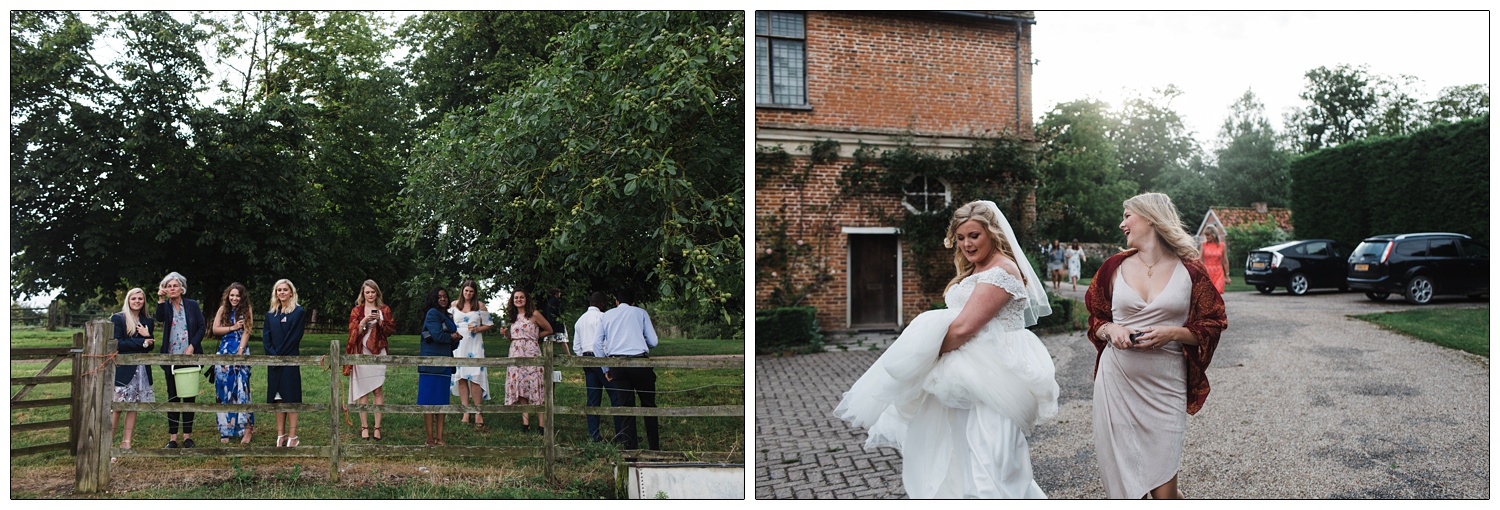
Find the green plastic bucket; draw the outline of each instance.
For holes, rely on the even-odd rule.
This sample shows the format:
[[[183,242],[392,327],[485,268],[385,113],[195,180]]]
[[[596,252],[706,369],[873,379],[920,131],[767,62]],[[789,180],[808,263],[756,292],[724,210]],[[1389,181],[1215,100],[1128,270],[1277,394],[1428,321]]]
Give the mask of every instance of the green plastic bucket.
[[[198,381],[201,377],[199,366],[184,366],[180,367],[174,367],[173,372],[178,397],[193,397],[197,395],[199,391]]]

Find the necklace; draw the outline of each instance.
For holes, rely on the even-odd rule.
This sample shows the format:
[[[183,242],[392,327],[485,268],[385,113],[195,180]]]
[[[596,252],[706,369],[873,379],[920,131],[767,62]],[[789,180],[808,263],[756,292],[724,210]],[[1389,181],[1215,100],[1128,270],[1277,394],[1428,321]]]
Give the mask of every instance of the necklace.
[[[1154,265],[1159,264],[1161,260],[1159,259],[1154,263],[1149,264],[1145,262],[1143,257],[1141,260],[1142,264],[1146,266],[1148,278],[1151,278],[1153,275],[1153,269]]]

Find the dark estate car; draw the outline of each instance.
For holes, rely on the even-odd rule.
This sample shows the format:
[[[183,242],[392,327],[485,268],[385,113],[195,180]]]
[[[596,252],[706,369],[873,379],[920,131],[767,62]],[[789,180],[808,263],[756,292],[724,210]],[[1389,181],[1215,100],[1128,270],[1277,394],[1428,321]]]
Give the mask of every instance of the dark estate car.
[[[1460,294],[1475,298],[1488,294],[1488,258],[1487,247],[1466,235],[1451,233],[1415,233],[1409,234],[1373,236],[1364,240],[1348,259],[1347,281],[1350,288],[1363,291],[1371,300],[1383,300],[1393,293],[1403,294],[1406,300],[1414,304],[1426,304],[1437,294]]]
[[[1292,295],[1302,295],[1312,288],[1331,288],[1346,289],[1346,261],[1351,249],[1349,244],[1327,239],[1291,241],[1254,250],[1247,256],[1244,279],[1246,283],[1254,286],[1262,293],[1269,294],[1279,287],[1285,287]]]

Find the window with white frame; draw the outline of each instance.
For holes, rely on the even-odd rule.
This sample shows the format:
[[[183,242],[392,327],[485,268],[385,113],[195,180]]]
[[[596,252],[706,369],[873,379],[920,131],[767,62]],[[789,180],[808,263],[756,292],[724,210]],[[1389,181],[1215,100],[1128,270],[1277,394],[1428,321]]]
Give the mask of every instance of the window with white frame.
[[[915,214],[929,214],[941,211],[947,207],[951,200],[951,193],[949,184],[943,179],[924,176],[915,176],[903,188],[903,198],[902,205]]]
[[[802,12],[756,11],[755,17],[756,51],[755,91],[757,105],[778,105],[803,106],[807,104],[806,95],[805,18]]]

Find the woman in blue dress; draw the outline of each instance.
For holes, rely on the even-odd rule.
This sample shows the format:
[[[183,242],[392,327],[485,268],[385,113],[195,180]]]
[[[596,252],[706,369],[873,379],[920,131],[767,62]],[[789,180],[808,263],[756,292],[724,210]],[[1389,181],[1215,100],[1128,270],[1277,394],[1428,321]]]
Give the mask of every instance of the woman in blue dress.
[[[235,282],[228,286],[221,297],[221,304],[211,324],[212,333],[221,337],[216,355],[245,355],[248,351],[248,339],[253,329],[253,312],[249,303],[247,290],[241,283]],[[247,365],[216,365],[213,369],[216,395],[219,402],[229,404],[251,404],[251,398],[249,382],[251,368]],[[221,443],[228,443],[232,437],[242,437],[241,444],[250,444],[255,417],[249,412],[222,412],[216,414]]]
[[[452,359],[452,353],[461,338],[456,325],[448,315],[449,299],[445,289],[437,288],[428,294],[425,304],[425,315],[419,355]],[[450,405],[450,391],[451,377],[454,372],[454,366],[418,366],[419,382],[417,400],[417,405]],[[425,413],[424,418],[428,446],[446,444],[443,438],[443,413]]]
[[[288,279],[281,279],[275,283],[269,309],[266,317],[263,335],[263,343],[268,356],[298,356],[306,322],[306,315],[303,307],[297,304],[298,299],[296,289]],[[302,392],[299,366],[267,366],[267,403],[302,403]],[[297,434],[298,412],[275,412],[278,434],[276,447],[294,447],[300,444]]]

